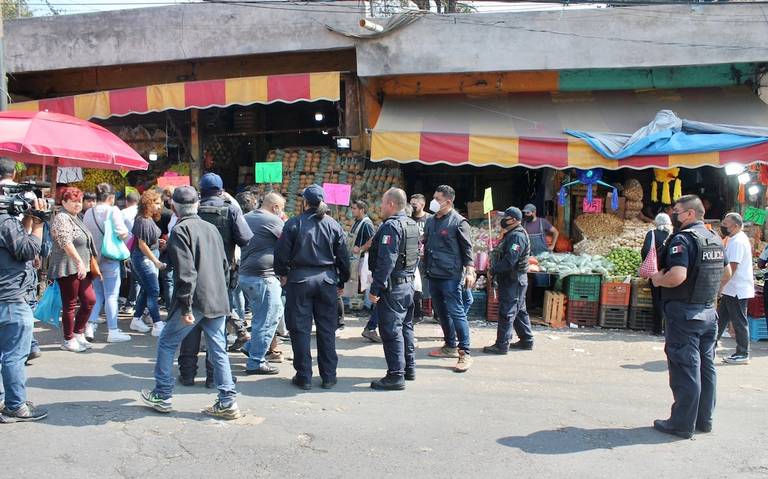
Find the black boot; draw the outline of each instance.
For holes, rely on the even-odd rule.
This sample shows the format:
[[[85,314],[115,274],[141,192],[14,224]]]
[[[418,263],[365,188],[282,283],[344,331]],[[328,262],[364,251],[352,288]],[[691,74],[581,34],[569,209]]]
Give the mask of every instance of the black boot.
[[[388,373],[384,378],[374,381],[370,384],[372,389],[381,390],[401,390],[405,389],[405,381],[403,377],[404,376],[394,375]]]
[[[521,341],[523,340],[516,342],[509,345],[510,349],[523,350],[533,350],[533,342],[531,341]]]
[[[407,381],[415,381],[416,379],[416,375],[415,368],[407,368],[405,371],[404,379]]]
[[[505,355],[509,354],[507,350],[503,349],[496,344],[493,345],[484,347],[483,352],[487,354],[504,355]]]

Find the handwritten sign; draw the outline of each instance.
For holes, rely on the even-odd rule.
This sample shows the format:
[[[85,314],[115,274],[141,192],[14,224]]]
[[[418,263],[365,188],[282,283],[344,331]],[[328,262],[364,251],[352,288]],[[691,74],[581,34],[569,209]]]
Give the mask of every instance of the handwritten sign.
[[[585,197],[583,201],[583,213],[602,213],[603,209],[603,198],[594,198],[590,204]]]
[[[485,189],[484,195],[483,206],[483,213],[486,214],[490,213],[493,209],[492,187],[491,189],[490,187]]]
[[[753,207],[747,207],[744,213],[744,218],[743,218],[745,222],[751,222],[757,225],[763,226],[765,223],[768,212],[764,209],[757,208]]]
[[[350,204],[351,190],[351,185],[347,184],[342,184],[324,183],[323,188],[325,192],[325,203],[333,205],[347,206]]]
[[[263,163],[255,163],[255,183],[259,184],[262,183],[282,183],[282,176],[283,166],[282,162],[265,162]]]
[[[158,187],[162,188],[169,187],[173,187],[188,186],[191,184],[189,176],[161,176],[163,177],[158,177],[157,182]]]

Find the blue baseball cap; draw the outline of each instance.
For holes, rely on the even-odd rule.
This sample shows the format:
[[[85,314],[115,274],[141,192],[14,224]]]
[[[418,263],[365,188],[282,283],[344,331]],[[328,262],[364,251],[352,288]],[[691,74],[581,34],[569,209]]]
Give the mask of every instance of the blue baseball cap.
[[[220,192],[218,191],[223,191],[224,187],[222,178],[218,175],[214,173],[206,173],[201,179],[199,185],[202,194]]]
[[[503,216],[507,218],[511,218],[520,221],[522,220],[523,215],[520,209],[516,207],[508,207],[504,212]]]
[[[302,195],[307,202],[311,205],[316,206],[324,201],[325,193],[322,187],[316,184],[313,184],[304,189]]]

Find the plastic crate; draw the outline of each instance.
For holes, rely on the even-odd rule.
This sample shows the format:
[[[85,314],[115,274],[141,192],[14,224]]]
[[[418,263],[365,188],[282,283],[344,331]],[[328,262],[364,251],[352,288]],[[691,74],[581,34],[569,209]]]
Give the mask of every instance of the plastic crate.
[[[601,305],[610,306],[628,307],[629,305],[631,294],[631,283],[613,282],[607,282],[602,284],[600,302]]]
[[[598,301],[586,301],[570,300],[569,298],[567,305],[567,310],[566,314],[567,322],[571,324],[575,324],[579,326],[596,326],[598,323],[600,306]]]
[[[567,277],[565,281],[565,291],[566,295],[569,300],[589,302],[595,302],[599,303],[601,288],[602,276],[598,274],[574,274]]]
[[[602,306],[600,309],[599,324],[602,328],[619,329],[627,328],[628,318],[628,307]]]
[[[432,317],[433,315],[432,300],[430,299],[423,299],[422,302],[422,311],[424,316],[427,317]]]
[[[528,273],[529,287],[539,287],[548,288],[552,286],[554,282],[552,275],[548,273],[538,272]]]
[[[632,279],[632,285],[630,305],[633,308],[652,308],[653,306],[652,292],[650,282],[645,279]]]
[[[765,318],[762,317],[758,318],[749,317],[749,327],[750,339],[753,341],[757,341],[761,340],[768,339],[768,324]]]
[[[749,299],[748,304],[748,315],[757,318],[761,318],[765,316],[764,299],[763,293],[755,291],[755,298]]]
[[[499,313],[499,305],[498,292],[496,288],[489,288],[486,301],[487,305],[487,315],[486,317],[488,321],[494,322],[498,321]]]
[[[641,307],[639,308],[631,308],[629,313],[628,328],[635,330],[653,330],[654,314],[653,308]]]

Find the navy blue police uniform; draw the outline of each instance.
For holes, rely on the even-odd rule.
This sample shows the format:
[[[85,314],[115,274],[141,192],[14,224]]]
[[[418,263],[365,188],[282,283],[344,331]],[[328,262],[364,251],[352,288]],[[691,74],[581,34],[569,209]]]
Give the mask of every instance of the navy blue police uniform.
[[[387,365],[387,378],[392,389],[403,389],[404,379],[415,380],[415,355],[413,322],[415,289],[414,281],[419,259],[419,246],[420,232],[417,224],[402,211],[384,221],[374,237],[369,253],[369,265],[373,278],[370,293],[380,298],[375,306]]]
[[[662,257],[662,270],[668,270],[674,266],[687,268],[687,279],[676,288],[663,288],[661,294],[666,325],[665,332],[665,352],[667,356],[670,381],[674,399],[669,420],[666,424],[678,435],[689,436],[695,429],[703,431],[711,430],[716,397],[716,374],[714,362],[717,331],[717,313],[714,307],[726,261],[722,242],[719,236],[706,228],[700,220],[673,235],[667,242]]]
[[[508,352],[513,331],[518,335],[520,342],[515,346],[524,349],[530,349],[533,345],[533,338],[530,320],[526,305],[526,292],[528,284],[528,262],[530,255],[530,240],[524,227],[520,225],[506,233],[501,243],[494,252],[494,260],[491,266],[491,275],[497,281],[499,298],[499,315],[497,329],[497,337],[495,345],[501,353]]]
[[[338,290],[350,279],[350,264],[345,232],[331,216],[317,216],[317,206],[324,196],[323,190],[315,184],[305,189],[304,197],[311,207],[302,214],[287,221],[282,234],[276,245],[274,267],[277,275],[287,278],[286,291],[286,325],[290,333],[294,358],[293,363],[296,373],[294,384],[305,389],[311,388],[312,362],[310,350],[310,340],[313,317],[315,322],[318,354],[318,368],[325,388],[335,385],[338,359],[335,347],[335,332],[337,325],[337,302]]]

